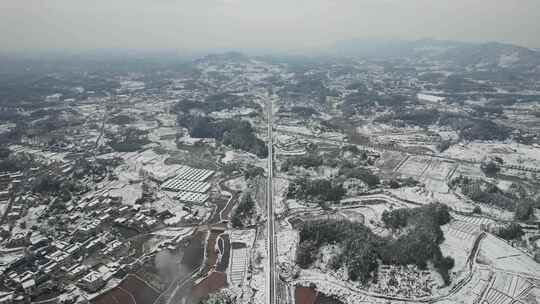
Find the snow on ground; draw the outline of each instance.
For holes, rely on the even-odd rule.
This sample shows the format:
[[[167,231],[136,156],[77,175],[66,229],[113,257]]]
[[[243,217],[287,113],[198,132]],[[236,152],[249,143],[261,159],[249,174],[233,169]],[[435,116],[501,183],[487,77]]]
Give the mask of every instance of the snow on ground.
[[[176,139],[177,129],[173,127],[163,127],[154,129],[149,135],[148,138],[153,142],[159,143],[160,146],[168,150],[177,150],[175,139]]]
[[[225,151],[225,155],[221,160],[222,163],[236,162],[240,163],[251,164],[260,167],[265,168],[267,164],[266,160],[257,158],[256,156],[250,153],[232,150]]]
[[[169,237],[173,238],[176,237],[180,237],[187,236],[193,233],[194,229],[193,227],[178,227],[176,228],[167,228],[156,231],[153,232],[152,235]]]
[[[229,180],[224,184],[228,187],[233,190],[238,191],[243,191],[247,189],[247,185],[243,176],[241,176],[234,179]]]
[[[540,264],[535,262],[531,257],[518,249],[513,247],[505,241],[490,234],[480,242],[480,250],[478,258],[478,263],[486,264],[501,270],[526,273],[536,276],[540,273]]]
[[[167,127],[175,127],[176,125],[176,120],[177,116],[173,114],[164,114],[162,113],[155,116],[155,118],[161,122],[162,126]]]
[[[312,136],[314,135],[312,131],[308,128],[304,126],[296,126],[282,125],[278,125],[276,128],[277,131],[281,131],[297,133],[307,135]]]
[[[277,258],[280,263],[288,262],[289,263],[294,264],[296,260],[296,247],[299,242],[299,235],[298,231],[289,229],[281,229],[277,234],[276,238],[277,242]]]
[[[236,116],[246,116],[250,114],[255,112],[255,109],[251,108],[241,107],[235,107],[235,108],[220,110],[222,111],[216,111],[209,113],[209,116],[212,117],[220,119],[225,119],[232,118]]]
[[[238,242],[245,243],[248,247],[252,247],[256,236],[255,234],[255,230],[251,229],[247,230],[233,230],[228,232],[230,237],[231,242]]]
[[[440,102],[445,100],[445,97],[442,97],[434,95],[422,93],[418,93],[417,96],[418,99],[431,102]]]
[[[1,270],[3,265],[8,265],[25,255],[25,248],[17,248],[19,249],[5,250],[0,251],[0,268]]]
[[[225,155],[221,160],[222,163],[228,163],[234,160],[235,158],[234,151],[227,151],[226,150]]]
[[[38,206],[29,208],[28,212],[21,218],[16,221],[15,225],[13,225],[12,234],[20,233],[21,232],[25,233],[33,226],[38,224],[38,218],[44,213],[48,206],[44,205],[40,205]],[[23,229],[20,225],[21,223],[25,223],[24,227],[27,227]]]
[[[440,244],[440,248],[444,256],[449,256],[453,258],[455,263],[454,267],[451,271],[456,273],[456,277],[458,277],[467,271],[467,266],[466,264],[467,258],[472,248],[474,240],[474,237],[469,237],[470,235],[463,231],[456,229],[456,227],[451,224],[448,224],[442,227],[444,234],[444,241]]]
[[[488,286],[490,281],[491,273],[488,269],[478,269],[473,272],[472,276],[468,283],[456,293],[447,298],[439,300],[435,303],[442,304],[461,304],[480,303],[480,299],[482,296],[483,292]]]
[[[149,131],[158,127],[158,125],[156,121],[148,121],[143,120],[132,123],[129,125],[138,128],[136,129],[145,130],[149,130]]]
[[[484,173],[481,170],[479,165],[461,164],[456,168],[456,170],[452,176],[453,177],[457,177],[461,175],[462,176],[474,178],[481,178],[485,177]]]
[[[395,128],[391,126],[386,124],[379,123],[375,124],[368,123],[360,126],[356,128],[357,132],[363,134],[373,135],[378,134],[387,134],[391,132],[391,131]]]
[[[172,198],[178,194],[174,192],[164,191],[156,191],[157,200],[147,206],[155,209],[159,211],[167,210],[174,214],[175,216],[165,221],[166,225],[174,225],[178,223],[185,217],[190,214],[182,208],[186,205]],[[200,205],[193,204],[191,207],[193,213],[198,211],[198,215],[200,218],[204,218],[210,215],[210,209],[204,206]]]
[[[459,134],[455,131],[451,130],[437,130],[436,132],[438,133],[442,140],[455,140],[459,138]]]
[[[10,131],[11,129],[15,127],[15,124],[13,123],[4,123],[0,124],[0,134],[2,133],[6,133]]]
[[[362,288],[359,284],[348,281],[344,281],[333,276],[330,272],[326,273],[323,273],[318,270],[311,269],[301,270],[299,278],[294,283],[299,285],[308,287],[313,283],[318,291],[326,295],[335,297],[341,300],[345,303],[353,304],[368,303],[387,303],[387,300],[374,298],[360,294],[355,291],[356,288]]]
[[[327,272],[331,268],[327,265],[330,265],[332,258],[340,254],[341,250],[339,246],[334,244],[335,245],[326,244],[328,245],[321,246],[318,253],[319,255],[314,263],[312,267],[315,268],[319,269],[324,272]],[[339,274],[343,276],[344,273]]]
[[[492,157],[497,156],[502,158],[506,164],[513,165],[521,165],[528,167],[540,168],[540,148],[514,143],[496,143],[472,142],[464,146],[458,145],[454,145],[444,152],[442,155],[450,157],[468,160],[481,161],[487,157]]]
[[[118,197],[122,197],[122,203],[131,205],[135,204],[135,201],[142,196],[142,190],[141,186],[138,182],[137,184],[127,184],[120,188],[114,189],[109,190],[109,195],[111,196]]]
[[[159,155],[151,149],[148,149],[142,152],[131,152],[120,154],[126,164],[116,169],[117,175],[119,172],[130,171],[134,174],[138,174],[142,170],[151,174],[157,179],[162,180],[172,177],[183,166],[175,164],[167,165],[166,166],[165,161],[170,155]]]
[[[425,204],[434,203],[436,200],[434,193],[423,188],[419,187],[401,187],[403,188],[392,189],[388,189],[388,192],[397,197],[401,199],[413,201],[418,203]]]
[[[253,271],[251,275],[251,279],[248,286],[244,290],[243,298],[240,299],[239,303],[260,304],[266,303],[267,296],[266,293],[266,283],[268,279],[268,260],[266,256],[266,242],[265,238],[257,240],[255,243],[253,259],[252,258],[253,268],[252,266]]]
[[[306,208],[307,205],[304,204],[295,199],[287,199],[285,202],[286,206],[287,204],[288,209],[292,210],[297,209],[302,209]],[[313,206],[315,206],[314,204]]]
[[[0,201],[0,215],[1,217],[4,213],[7,207],[8,203],[8,201]]]
[[[29,154],[46,162],[47,163],[55,162],[59,162],[64,163],[65,161],[65,157],[69,153],[65,152],[62,153],[58,152],[42,151],[42,150],[24,146],[16,145],[12,145],[8,147],[11,151],[19,153],[25,153]]]
[[[286,195],[288,190],[289,182],[287,179],[281,178],[274,178],[273,180],[274,194],[275,214],[279,214],[285,211],[285,206],[284,202],[286,199]]]

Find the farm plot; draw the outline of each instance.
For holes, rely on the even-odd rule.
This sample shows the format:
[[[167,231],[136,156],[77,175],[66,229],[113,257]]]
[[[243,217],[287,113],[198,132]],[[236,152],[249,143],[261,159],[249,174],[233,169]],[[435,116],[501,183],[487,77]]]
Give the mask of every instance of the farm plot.
[[[497,269],[513,272],[519,272],[525,274],[537,275],[540,271],[540,264],[536,263],[531,257],[519,250],[513,247],[505,241],[489,234],[480,244],[480,253],[477,262],[489,265]]]
[[[171,179],[162,184],[161,188],[165,190],[177,192],[182,191],[204,193],[208,191],[211,185],[205,182],[200,182],[182,179],[182,178],[178,176]]]
[[[514,274],[499,272],[495,276],[491,287],[486,294],[483,303],[493,304],[528,303],[536,303],[537,297],[534,290],[535,285],[534,285],[526,278]],[[532,302],[529,300],[535,300]]]
[[[232,264],[231,262],[230,273],[231,283],[234,285],[240,285],[243,281],[249,259],[249,249],[242,243],[232,243],[231,258]]]
[[[415,178],[420,178],[429,166],[432,160],[431,158],[419,156],[410,156],[400,167],[395,169],[403,175]]]
[[[212,175],[214,174],[214,171],[210,170],[202,169],[198,169],[187,166],[182,166],[177,172],[178,178],[194,181],[202,182],[206,180]]]
[[[358,223],[365,224],[365,217],[362,213],[358,212],[355,210],[343,210],[339,212],[341,212],[345,218],[349,219],[352,222]]]
[[[443,300],[436,301],[436,303],[441,304],[486,304],[481,301],[482,296],[487,287],[489,288],[490,281],[492,274],[491,270],[481,268],[472,273],[472,277],[468,281],[456,294]]]
[[[396,172],[408,177],[412,177],[425,183],[427,189],[437,192],[444,193],[448,192],[447,180],[451,177],[456,170],[457,165],[453,162],[443,160],[435,158],[419,156],[411,156],[405,160],[402,164],[396,167]]]
[[[492,288],[512,298],[519,298],[525,295],[532,289],[533,285],[527,279],[517,275],[506,273],[496,273],[495,279],[493,283]]]
[[[468,233],[465,241],[462,237],[463,233],[464,232],[448,229],[449,224],[442,227],[444,235],[444,241],[440,245],[441,250],[444,256],[451,256],[454,260],[454,266],[453,271],[459,275],[468,271],[467,260],[473,247],[475,238],[470,238]]]
[[[197,193],[195,192],[179,191],[175,197],[177,199],[180,201],[193,203],[200,204],[204,203],[208,198],[209,197],[207,194]]]
[[[421,178],[421,180],[425,183],[427,188],[433,191],[444,193],[448,192],[448,188],[447,181],[453,174],[456,169],[457,165],[454,163],[437,159],[433,159]]]
[[[483,303],[490,304],[509,304],[513,302],[513,298],[507,295],[496,289],[492,288],[491,288],[486,295],[484,299]]]
[[[494,220],[488,218],[469,216],[467,216],[459,214],[453,214],[453,216],[456,220],[469,223],[476,225],[477,225],[477,229],[478,228],[483,225],[488,225],[494,223]]]
[[[250,253],[255,237],[255,230],[243,230],[241,231],[232,231],[230,234],[230,238],[231,242],[229,276],[231,284],[236,286],[241,285],[243,281],[247,271],[247,267],[249,263],[250,257]]]
[[[480,168],[480,166],[476,164],[460,164],[456,169],[452,177],[463,176],[467,177],[476,178],[483,177],[484,175]]]
[[[451,234],[460,239],[465,241],[469,241],[473,240],[480,231],[478,226],[467,222],[453,220],[450,224],[443,227],[443,232]]]
[[[391,151],[385,151],[381,156],[381,157],[377,162],[376,164],[381,170],[386,171],[392,171],[397,170],[406,159],[408,157],[399,152]]]
[[[384,211],[390,210],[390,203],[384,203],[380,204],[366,206],[362,206],[352,209],[342,210],[340,215],[349,220],[354,222],[358,222],[362,223],[368,227],[376,234],[382,234],[387,231],[381,224],[380,220]]]

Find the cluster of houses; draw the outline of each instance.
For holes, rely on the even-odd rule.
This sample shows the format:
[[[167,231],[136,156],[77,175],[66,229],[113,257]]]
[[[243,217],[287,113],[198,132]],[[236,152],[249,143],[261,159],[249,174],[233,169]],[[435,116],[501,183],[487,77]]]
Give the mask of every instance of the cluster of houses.
[[[66,204],[63,214],[55,216],[54,227],[55,237],[47,234],[41,234],[41,229],[13,228],[15,221],[26,213],[29,207],[39,205],[37,198],[30,195],[12,198],[11,191],[0,192],[0,198],[8,200],[11,210],[5,214],[6,221],[11,224],[0,225],[1,249],[12,257],[0,262],[0,282],[10,292],[0,293],[0,304],[11,303],[22,303],[45,292],[74,285],[89,294],[97,292],[113,277],[121,278],[135,266],[127,261],[125,255],[127,248],[121,240],[122,236],[111,232],[111,227],[118,226],[134,229],[138,231],[152,229],[161,224],[162,220],[173,215],[167,212],[160,213],[142,208],[138,205],[124,205],[119,198],[107,196],[90,196]],[[116,261],[105,265],[96,265],[96,261]],[[9,217],[12,211],[20,212],[17,217]],[[92,263],[85,262],[92,256]],[[18,209],[19,202],[25,208]],[[0,182],[4,181],[1,175]]]
[[[24,248],[24,254],[16,258],[10,263],[2,266],[0,276],[1,284],[12,292],[5,295],[6,301],[1,303],[16,303],[15,299],[22,297],[26,299],[55,289],[66,284],[73,283],[89,293],[94,293],[104,286],[114,275],[120,278],[127,273],[126,264],[122,263],[123,259],[120,255],[121,249],[125,246],[110,233],[107,233],[89,237],[83,241],[53,241],[44,237],[33,239],[28,247]],[[108,257],[112,260],[118,259],[121,263],[115,262],[92,267],[83,263],[89,255]]]

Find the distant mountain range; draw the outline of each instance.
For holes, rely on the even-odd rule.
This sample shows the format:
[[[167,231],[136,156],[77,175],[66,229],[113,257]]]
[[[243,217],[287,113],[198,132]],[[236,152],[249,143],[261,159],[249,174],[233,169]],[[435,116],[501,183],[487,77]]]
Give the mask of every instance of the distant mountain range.
[[[358,57],[387,59],[396,58],[423,58],[443,61],[447,61],[460,66],[493,67],[527,70],[540,68],[540,52],[537,50],[514,45],[495,42],[483,43],[472,43],[427,39],[413,41],[394,41],[372,40],[353,40],[337,42],[331,51],[332,55],[340,55]]]

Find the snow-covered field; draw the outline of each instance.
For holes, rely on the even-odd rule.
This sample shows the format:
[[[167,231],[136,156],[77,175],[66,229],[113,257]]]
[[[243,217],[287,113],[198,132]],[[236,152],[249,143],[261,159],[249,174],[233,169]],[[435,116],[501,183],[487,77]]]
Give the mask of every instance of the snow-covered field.
[[[233,190],[238,191],[243,191],[247,189],[247,185],[243,176],[233,179],[230,180],[225,183],[227,187],[228,187]]]
[[[444,152],[442,155],[449,157],[467,160],[481,161],[488,157],[493,157],[497,156],[502,158],[506,164],[537,168],[540,168],[540,148],[514,143],[495,143],[473,142],[464,146],[458,145],[454,145]]]
[[[445,100],[445,97],[442,97],[434,95],[424,93],[421,93],[417,94],[417,99],[431,102],[440,102]]]
[[[251,250],[253,246],[255,238],[255,230],[249,229],[251,230],[233,230],[229,232],[231,244],[232,244],[228,272],[229,279],[233,286],[237,286],[242,285],[247,273]],[[243,244],[243,247],[238,245]]]
[[[540,273],[540,264],[535,262],[531,257],[507,243],[507,242],[492,235],[489,235],[481,241],[478,262],[488,265],[501,270],[505,270],[511,272],[519,272],[529,274],[533,276],[538,276]]]
[[[286,229],[280,230],[277,234],[276,238],[277,242],[277,260],[281,263],[286,262],[290,263],[294,263],[296,259],[296,247],[299,242],[299,233],[295,230]]]
[[[473,236],[467,232],[459,230],[458,224],[452,223],[447,225],[443,227],[444,237],[444,242],[440,246],[443,256],[451,256],[454,260],[455,264],[452,272],[456,273],[454,277],[458,277],[462,274],[467,271],[466,261],[469,254],[472,248],[474,240],[474,237],[470,237]]]

